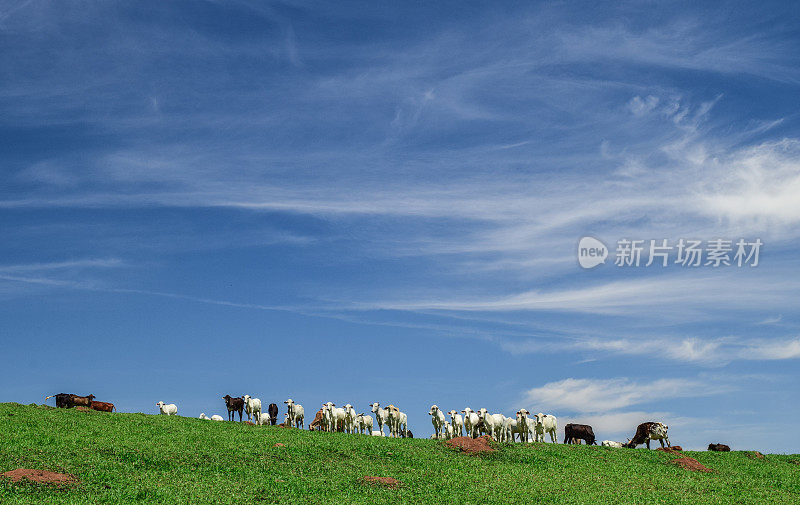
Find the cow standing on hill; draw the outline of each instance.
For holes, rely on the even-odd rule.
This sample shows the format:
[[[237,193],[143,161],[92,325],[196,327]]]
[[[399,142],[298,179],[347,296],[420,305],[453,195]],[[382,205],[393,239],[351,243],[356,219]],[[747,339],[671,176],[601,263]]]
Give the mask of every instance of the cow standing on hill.
[[[724,444],[714,443],[709,444],[709,445],[707,449],[708,451],[721,452],[728,452],[731,450],[729,446]]]
[[[243,414],[244,406],[244,399],[241,397],[231,397],[230,395],[226,395],[222,397],[225,402],[228,413],[228,420],[233,422],[234,418],[234,413],[238,412],[241,423]]]
[[[270,417],[270,424],[272,425],[276,425],[277,423],[277,417],[279,413],[279,409],[277,405],[275,403],[271,403],[268,407],[268,413]]]
[[[624,444],[624,447],[629,448],[635,448],[637,445],[646,444],[647,448],[650,449],[650,440],[659,440],[663,448],[665,445],[665,440],[667,448],[671,446],[667,432],[668,428],[669,427],[659,422],[646,422],[639,425],[634,436],[628,443]]]
[[[591,426],[571,423],[565,426],[565,437],[564,444],[575,443],[579,443],[580,440],[584,440],[587,445],[595,445],[596,439]]]
[[[73,394],[61,393],[45,397],[45,403],[49,398],[56,397],[56,408],[70,408],[73,406],[72,401]]]

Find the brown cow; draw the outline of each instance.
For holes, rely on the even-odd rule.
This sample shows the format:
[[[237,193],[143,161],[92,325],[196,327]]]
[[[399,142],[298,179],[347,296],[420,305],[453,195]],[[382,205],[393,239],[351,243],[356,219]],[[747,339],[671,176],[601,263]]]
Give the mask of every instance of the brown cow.
[[[327,431],[327,427],[324,422],[323,415],[323,409],[319,409],[316,414],[313,421],[309,425],[309,430],[323,431]]]
[[[105,412],[115,412],[115,407],[113,403],[106,402],[92,401],[91,403],[91,407],[93,410]]]
[[[715,443],[711,443],[708,447],[708,451],[723,452],[728,452],[731,450],[729,446],[724,444]]]
[[[232,397],[228,394],[221,398],[224,400],[228,411],[228,415],[229,421],[233,421],[235,412],[239,413],[240,422],[242,421],[242,417],[244,408],[244,401],[243,397]]]
[[[71,402],[72,406],[81,406],[91,408],[91,404],[95,397],[94,395],[90,394],[87,396],[83,396],[71,395]]]

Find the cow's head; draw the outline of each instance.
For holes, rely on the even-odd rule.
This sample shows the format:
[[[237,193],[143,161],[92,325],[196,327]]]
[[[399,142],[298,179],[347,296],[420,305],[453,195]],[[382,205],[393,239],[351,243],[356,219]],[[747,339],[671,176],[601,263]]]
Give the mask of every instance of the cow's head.
[[[435,413],[439,411],[439,410],[438,406],[435,404],[431,406],[428,414],[431,415],[437,414]]]

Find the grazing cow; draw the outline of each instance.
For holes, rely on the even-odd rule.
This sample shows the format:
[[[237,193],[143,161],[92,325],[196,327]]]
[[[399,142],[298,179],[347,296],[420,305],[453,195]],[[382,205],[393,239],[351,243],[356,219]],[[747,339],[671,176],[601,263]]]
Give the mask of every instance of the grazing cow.
[[[299,404],[294,403],[294,401],[290,398],[283,402],[287,404],[287,413],[289,417],[290,426],[294,426],[302,429],[304,425],[304,408]]]
[[[589,445],[596,445],[596,439],[591,426],[571,423],[565,426],[565,438],[564,443],[566,444],[575,442],[578,440],[584,440]]]
[[[238,412],[241,423],[244,407],[244,399],[241,397],[231,397],[230,395],[226,395],[222,398],[225,402],[228,413],[228,420],[233,422],[234,418],[234,413]]]
[[[260,399],[250,397],[249,395],[245,395],[243,398],[245,405],[245,411],[246,411],[248,420],[250,420],[252,416],[257,422],[260,418],[262,408]]]
[[[161,415],[165,415],[170,416],[177,415],[177,406],[174,404],[166,404],[162,401],[155,403],[159,408]]]
[[[659,422],[646,422],[639,425],[633,438],[628,443],[624,444],[624,447],[629,448],[635,448],[637,445],[646,444],[647,448],[650,449],[650,440],[658,440],[664,448],[664,441],[666,441],[666,446],[670,447],[667,431],[669,427]]]
[[[535,415],[534,423],[535,441],[545,443],[545,434],[549,434],[551,439],[552,443],[557,443],[557,417],[539,412],[541,413]]]
[[[92,401],[91,403],[91,407],[93,410],[107,412],[115,412],[115,407],[113,403],[106,402]]]
[[[712,443],[708,445],[708,451],[723,452],[728,452],[731,450],[729,446],[724,444],[714,443]]]
[[[601,446],[605,447],[622,448],[624,444],[623,443],[609,440],[606,440],[602,441]]]
[[[325,422],[324,415],[324,408],[317,411],[313,420],[309,425],[309,430],[323,431],[327,431],[328,426]]]
[[[384,408],[381,408],[379,403],[375,402],[370,405],[371,411],[375,414],[377,423],[380,431],[382,431],[384,425],[388,425],[388,410]]]
[[[436,404],[435,404],[430,407],[428,414],[432,416],[431,420],[434,428],[434,433],[438,438],[443,432],[443,427],[445,426],[446,420],[444,413],[442,412]]]
[[[271,403],[268,407],[268,413],[270,417],[270,422],[273,426],[277,424],[277,417],[279,413],[279,409],[277,405],[275,403]]]

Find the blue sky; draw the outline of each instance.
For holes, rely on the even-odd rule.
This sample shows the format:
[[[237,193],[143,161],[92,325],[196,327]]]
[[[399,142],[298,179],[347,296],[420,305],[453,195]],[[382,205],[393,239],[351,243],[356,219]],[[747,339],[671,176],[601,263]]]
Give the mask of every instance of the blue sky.
[[[0,400],[31,403],[58,392],[92,393],[126,411],[156,412],[155,401],[175,402],[183,415],[223,413],[223,394],[250,394],[278,404],[290,396],[310,410],[328,400],[365,410],[370,402],[394,403],[408,413],[412,431],[427,436],[431,431],[427,407],[488,409],[509,414],[522,407],[593,425],[599,438],[624,440],[641,420],[663,420],[674,443],[697,448],[714,441],[763,451],[800,452],[797,430],[800,339],[798,239],[800,235],[800,9],[792,3],[617,2],[613,3],[407,3],[221,2],[81,3],[0,2],[0,221],[4,235],[0,245]],[[757,268],[619,268],[610,263],[585,271],[576,263],[577,240],[590,234],[613,248],[618,239],[761,239],[764,243]]]

